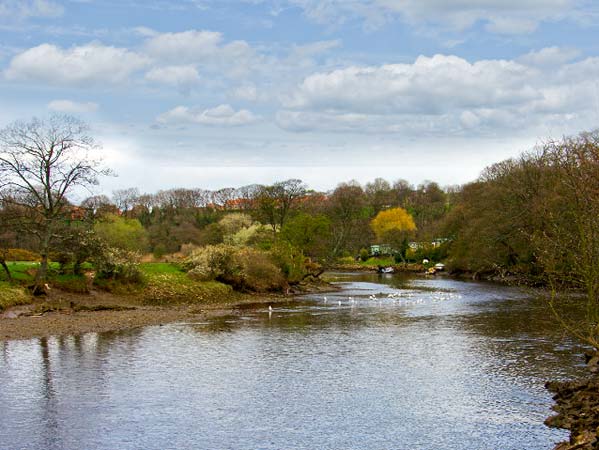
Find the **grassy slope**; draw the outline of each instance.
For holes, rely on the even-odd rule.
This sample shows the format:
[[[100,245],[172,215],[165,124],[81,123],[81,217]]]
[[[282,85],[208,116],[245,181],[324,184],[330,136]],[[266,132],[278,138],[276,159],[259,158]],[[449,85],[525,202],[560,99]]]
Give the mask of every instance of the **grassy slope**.
[[[140,267],[144,275],[146,283],[141,296],[142,301],[147,304],[160,305],[164,305],[170,303],[212,303],[222,302],[232,295],[232,289],[228,286],[216,281],[201,282],[190,279],[187,274],[175,265],[170,263],[143,263]]]
[[[192,280],[176,265],[168,263],[142,263],[140,268],[144,276],[144,284],[128,286],[121,286],[114,284],[107,286],[114,294],[139,299],[143,304],[165,306],[169,304],[190,303],[226,303],[234,300],[235,296],[230,287],[216,281],[202,282]],[[29,262],[9,262],[9,267],[14,281],[13,285],[7,282],[3,272],[0,276],[0,311],[15,305],[30,303],[32,299],[24,287],[33,281],[33,274],[37,264]],[[49,283],[55,288],[75,293],[85,294],[87,281],[84,276],[62,275],[54,273],[49,277]],[[57,269],[58,265],[54,263],[50,269]]]

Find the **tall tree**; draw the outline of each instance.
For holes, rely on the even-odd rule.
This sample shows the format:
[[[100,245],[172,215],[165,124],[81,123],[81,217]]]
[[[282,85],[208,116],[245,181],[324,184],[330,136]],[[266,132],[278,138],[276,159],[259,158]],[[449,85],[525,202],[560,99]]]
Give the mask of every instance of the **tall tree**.
[[[256,201],[258,212],[262,220],[270,225],[274,233],[283,227],[293,207],[301,197],[306,196],[306,186],[300,179],[290,179],[267,186],[262,186],[258,191],[256,195]]]
[[[405,252],[407,248],[407,238],[409,233],[416,230],[416,226],[412,217],[406,210],[398,207],[379,212],[375,218],[371,222],[371,227],[380,243],[385,242],[392,245],[395,249],[400,250],[399,254],[405,262]]]
[[[367,222],[368,214],[365,207],[366,203],[365,194],[362,188],[355,180],[351,182],[339,184],[335,190],[329,196],[327,206],[327,213],[332,222],[331,229],[333,240],[333,255],[337,256],[346,250],[354,252],[358,250],[361,246],[366,244],[370,237]],[[365,236],[366,240],[362,242]]]
[[[97,156],[100,148],[89,133],[87,125],[74,117],[55,115],[46,120],[33,119],[28,122],[16,122],[0,130],[0,191],[4,197],[29,211],[24,220],[33,225],[30,229],[38,238],[41,261],[35,280],[35,289],[39,288],[47,275],[49,249],[56,232],[68,214],[70,207],[66,197],[75,187],[87,187],[97,184],[99,175],[110,173],[107,169],[102,168]]]

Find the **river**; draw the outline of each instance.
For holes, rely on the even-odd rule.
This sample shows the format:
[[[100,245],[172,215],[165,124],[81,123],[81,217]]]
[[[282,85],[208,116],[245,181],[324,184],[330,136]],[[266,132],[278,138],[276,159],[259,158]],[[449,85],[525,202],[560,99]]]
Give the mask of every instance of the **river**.
[[[184,323],[115,332],[29,340],[0,342],[0,449],[361,449],[518,450],[551,449],[554,443],[567,437],[567,432],[546,428],[542,421],[550,414],[551,398],[544,388],[544,381],[581,375],[581,349],[554,325],[543,302],[518,289],[487,283],[457,281],[449,278],[419,278],[397,275],[353,274],[330,274],[343,290],[330,294],[310,295],[288,304],[243,307],[231,314],[199,323]]]

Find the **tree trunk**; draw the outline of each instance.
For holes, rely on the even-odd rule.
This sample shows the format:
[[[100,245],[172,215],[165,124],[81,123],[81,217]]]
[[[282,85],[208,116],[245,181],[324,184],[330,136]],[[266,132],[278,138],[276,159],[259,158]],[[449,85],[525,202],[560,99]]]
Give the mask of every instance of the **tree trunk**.
[[[41,259],[39,268],[36,274],[34,288],[34,293],[45,292],[43,286],[46,281],[48,269],[48,256],[50,244],[51,232],[51,227],[47,224],[46,224],[41,242],[40,249]]]
[[[34,293],[40,292],[44,292],[43,285],[45,282],[47,277],[48,267],[48,255],[44,252],[41,257],[40,265],[36,274],[34,288]]]
[[[0,264],[4,270],[7,276],[8,280],[8,281],[12,281],[12,276],[8,267],[5,260],[3,258],[1,261],[0,259]]]

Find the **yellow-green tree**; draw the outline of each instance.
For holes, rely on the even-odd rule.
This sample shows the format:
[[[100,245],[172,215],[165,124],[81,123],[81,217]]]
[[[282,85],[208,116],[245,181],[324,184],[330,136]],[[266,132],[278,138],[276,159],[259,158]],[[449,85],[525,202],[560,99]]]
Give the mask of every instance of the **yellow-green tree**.
[[[416,226],[412,217],[405,209],[398,207],[379,212],[371,222],[370,225],[380,243],[384,242],[390,244],[396,249],[400,251],[400,257],[404,260],[407,247],[408,234],[416,230]]]

